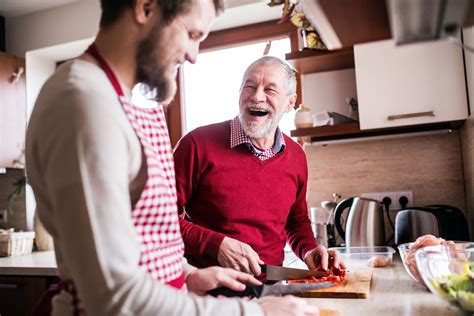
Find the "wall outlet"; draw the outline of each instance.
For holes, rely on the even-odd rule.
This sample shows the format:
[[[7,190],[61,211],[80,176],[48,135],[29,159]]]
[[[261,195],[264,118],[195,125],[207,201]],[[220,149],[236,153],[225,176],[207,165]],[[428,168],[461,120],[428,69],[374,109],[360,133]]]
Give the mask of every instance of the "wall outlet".
[[[405,196],[408,200],[408,202],[407,206],[413,206],[414,204],[413,193],[412,191],[400,191],[396,192],[384,192],[362,193],[361,195],[362,197],[374,199],[380,201],[382,201],[384,197],[390,197],[392,201],[390,205],[390,210],[397,210],[401,209],[401,206],[399,202],[400,197]]]
[[[0,224],[6,224],[7,222],[7,220],[8,210],[4,209],[5,210],[0,210]]]

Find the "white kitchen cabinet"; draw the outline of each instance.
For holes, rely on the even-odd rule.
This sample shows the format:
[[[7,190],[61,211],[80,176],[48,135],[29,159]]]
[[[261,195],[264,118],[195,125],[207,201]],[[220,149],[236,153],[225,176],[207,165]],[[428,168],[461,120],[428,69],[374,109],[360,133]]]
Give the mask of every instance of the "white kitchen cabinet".
[[[446,41],[425,42],[400,46],[395,46],[393,40],[386,40],[373,43],[354,45],[357,93],[359,108],[360,129],[366,129],[383,128],[442,122],[446,121],[465,120],[468,116],[468,110],[462,49]]]

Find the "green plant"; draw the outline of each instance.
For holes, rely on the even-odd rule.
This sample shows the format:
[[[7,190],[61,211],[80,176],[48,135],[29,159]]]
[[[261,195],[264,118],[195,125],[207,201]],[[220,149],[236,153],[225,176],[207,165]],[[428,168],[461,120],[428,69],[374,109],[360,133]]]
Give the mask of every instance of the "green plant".
[[[7,207],[6,205],[7,210],[12,213],[13,211],[13,204],[15,200],[19,197],[24,195],[27,182],[27,179],[25,175],[24,175],[18,179],[14,182],[14,191],[8,195],[7,200]]]

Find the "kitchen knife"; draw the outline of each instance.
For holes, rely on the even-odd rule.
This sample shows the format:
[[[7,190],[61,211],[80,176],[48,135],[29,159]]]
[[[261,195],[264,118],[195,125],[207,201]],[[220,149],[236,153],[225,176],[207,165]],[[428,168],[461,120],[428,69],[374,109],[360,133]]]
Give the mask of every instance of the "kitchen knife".
[[[314,277],[323,277],[328,276],[328,273],[325,271],[307,270],[291,268],[287,268],[279,266],[268,265],[264,264],[265,265],[260,265],[262,272],[266,274],[266,280],[270,281],[287,280],[304,279]]]
[[[216,297],[220,295],[228,297],[250,297],[252,298],[257,297],[257,298],[270,295],[280,295],[296,293],[300,293],[305,291],[322,289],[331,287],[337,285],[332,282],[311,282],[309,283],[303,283],[283,284],[279,283],[272,285],[260,285],[256,286],[252,285],[247,285],[244,291],[234,291],[229,288],[225,287],[221,287],[211,290],[207,292],[208,294]]]

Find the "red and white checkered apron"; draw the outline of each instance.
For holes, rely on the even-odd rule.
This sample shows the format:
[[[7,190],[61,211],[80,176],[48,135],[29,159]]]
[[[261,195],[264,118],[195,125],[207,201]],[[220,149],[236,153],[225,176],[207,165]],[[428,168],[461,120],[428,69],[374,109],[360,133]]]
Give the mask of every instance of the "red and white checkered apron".
[[[141,249],[140,266],[144,269],[154,278],[159,281],[180,289],[185,289],[185,280],[183,266],[184,245],[180,231],[177,208],[177,199],[173,156],[163,109],[161,106],[151,109],[143,109],[135,106],[126,100],[118,80],[106,62],[100,55],[94,44],[86,51],[95,57],[107,75],[117,94],[124,110],[140,141],[146,158],[148,178],[139,200],[133,207],[131,214],[140,244]]]

